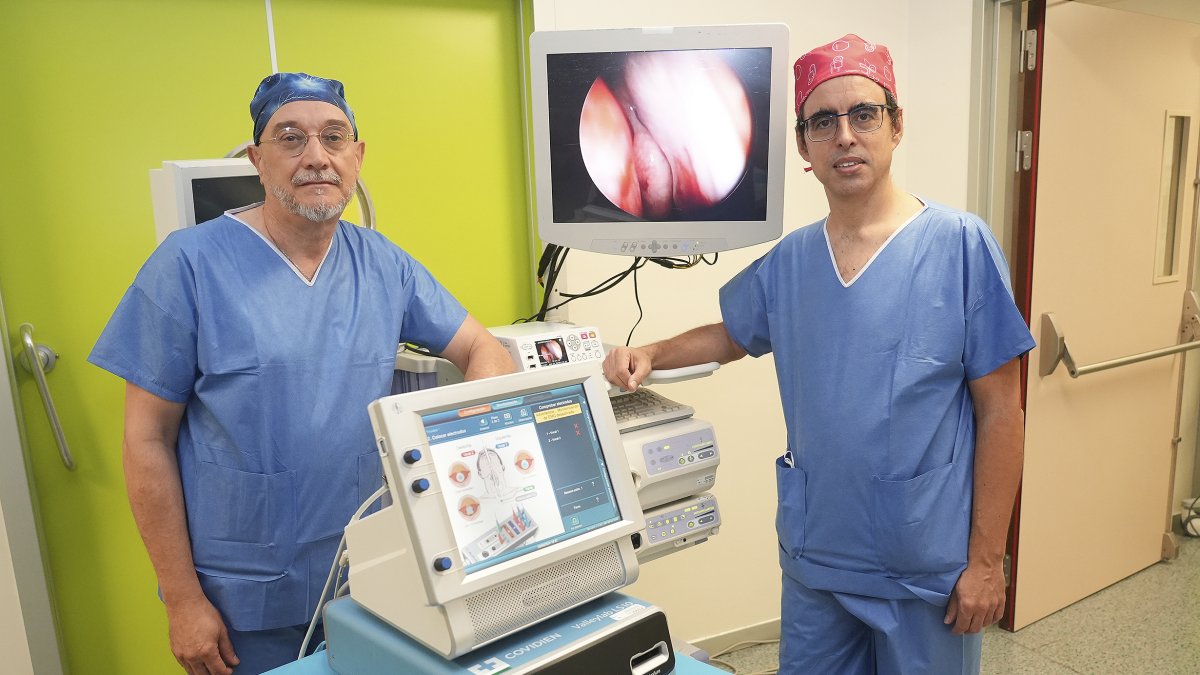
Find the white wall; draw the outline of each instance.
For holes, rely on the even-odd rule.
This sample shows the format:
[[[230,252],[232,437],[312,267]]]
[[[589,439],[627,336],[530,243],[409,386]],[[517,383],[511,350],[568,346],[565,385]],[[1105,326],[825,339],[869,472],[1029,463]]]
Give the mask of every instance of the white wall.
[[[39,665],[35,672],[51,675],[62,673],[61,663],[34,518],[14,394],[13,365],[7,342],[10,338],[4,312],[3,301],[0,297],[0,338],[6,341],[0,345],[0,653],[4,660],[3,672],[15,675],[33,674],[35,660]]]
[[[865,0],[851,5],[780,0],[658,0],[611,0],[602,4],[577,0],[534,0],[536,30],[772,22],[784,22],[791,27],[791,61],[810,49],[852,32],[888,47],[897,63],[898,99],[905,109],[906,133],[892,166],[898,182],[920,196],[964,209],[968,195],[970,80],[973,3],[956,0]],[[661,386],[663,395],[694,405],[697,417],[713,422],[723,459],[715,488],[724,523],[721,533],[705,544],[647,564],[630,593],[665,608],[674,636],[691,641],[778,619],[780,582],[774,524],[776,498],[772,463],[787,442],[771,357],[736,362],[701,380]],[[639,272],[639,290],[645,317],[634,335],[634,345],[665,338],[691,327],[720,320],[716,293],[723,283],[770,248],[769,244],[721,254],[718,265],[673,272],[650,265]],[[795,118],[789,105],[789,145],[784,213],[785,233],[825,216],[827,208],[823,191],[790,142]],[[569,320],[598,327],[607,343],[623,343],[637,316],[629,281],[613,291],[571,304]],[[630,259],[572,251],[566,269],[568,290],[581,290],[627,266]]]
[[[26,639],[26,627],[21,611],[12,556],[10,550],[11,544],[5,524],[2,506],[0,504],[0,545],[3,549],[0,553],[0,649],[5,654],[7,671],[14,674],[33,673],[31,657]]]

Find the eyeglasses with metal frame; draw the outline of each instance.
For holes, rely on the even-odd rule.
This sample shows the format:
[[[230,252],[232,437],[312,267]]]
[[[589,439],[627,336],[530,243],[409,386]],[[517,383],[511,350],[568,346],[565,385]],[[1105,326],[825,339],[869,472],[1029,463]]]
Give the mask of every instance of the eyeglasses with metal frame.
[[[292,127],[285,127],[279,130],[273,138],[266,138],[260,139],[260,143],[274,143],[284,152],[293,157],[298,156],[303,153],[310,138],[315,136],[319,139],[322,146],[331,154],[337,154],[344,150],[355,140],[350,130],[343,126],[337,125],[330,125],[315,133],[308,133]]]
[[[837,132],[839,124],[838,118],[846,117],[851,128],[858,133],[871,133],[882,127],[883,110],[892,111],[897,107],[886,104],[861,104],[844,113],[818,113],[799,123],[803,127],[806,137],[811,142],[824,142],[833,139]]]

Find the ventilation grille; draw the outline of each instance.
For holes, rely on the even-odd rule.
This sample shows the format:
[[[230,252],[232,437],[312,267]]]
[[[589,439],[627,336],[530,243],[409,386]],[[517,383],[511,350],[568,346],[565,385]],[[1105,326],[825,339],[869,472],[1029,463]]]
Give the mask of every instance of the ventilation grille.
[[[577,557],[494,588],[466,597],[465,603],[474,633],[476,647],[554,614],[621,587],[625,581],[625,570],[619,554],[618,545],[615,543],[609,546]]]

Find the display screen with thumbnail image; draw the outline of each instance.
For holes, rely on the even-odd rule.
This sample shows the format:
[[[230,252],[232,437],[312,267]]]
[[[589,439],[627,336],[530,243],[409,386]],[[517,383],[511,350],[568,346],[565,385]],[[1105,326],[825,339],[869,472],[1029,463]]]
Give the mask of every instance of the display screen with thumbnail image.
[[[466,573],[475,572],[618,521],[621,517],[583,386],[576,384],[422,416],[432,458],[442,486],[441,494]]]
[[[558,364],[567,362],[566,347],[562,338],[554,338],[550,339],[535,341],[535,346],[538,356],[539,361],[542,366]]]

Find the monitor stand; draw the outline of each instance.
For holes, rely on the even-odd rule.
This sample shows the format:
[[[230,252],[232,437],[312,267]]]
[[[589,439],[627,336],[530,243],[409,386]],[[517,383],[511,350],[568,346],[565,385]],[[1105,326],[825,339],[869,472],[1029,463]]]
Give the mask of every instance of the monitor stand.
[[[543,675],[661,675],[672,672],[676,664],[665,616],[661,609],[615,591],[452,660],[430,650],[369,612],[348,596],[327,603],[323,613],[329,666],[340,675],[391,675],[397,673],[420,673],[428,675],[524,675],[531,672]]]

